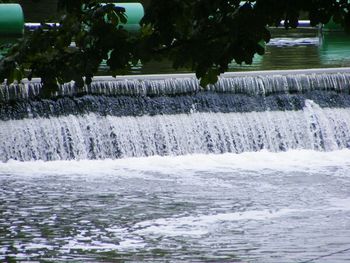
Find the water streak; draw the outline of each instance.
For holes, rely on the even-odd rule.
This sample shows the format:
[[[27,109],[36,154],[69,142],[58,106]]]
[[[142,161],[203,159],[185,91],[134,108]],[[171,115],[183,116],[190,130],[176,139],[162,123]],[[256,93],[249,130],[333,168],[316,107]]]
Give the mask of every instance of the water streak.
[[[324,151],[331,151],[350,147],[350,73],[343,71],[338,73],[325,71],[321,73],[312,72],[280,74],[252,74],[245,76],[239,75],[222,77],[217,84],[204,89],[200,87],[198,81],[189,77],[132,78],[128,80],[98,78],[91,85],[78,89],[73,82],[62,85],[56,97],[49,99],[33,98],[40,94],[41,84],[34,82],[0,87],[0,136],[0,161],[7,161],[12,159],[21,161],[42,160],[100,159],[151,156],[182,155],[198,153],[237,153],[257,151],[264,149],[275,152],[293,149],[308,149]]]
[[[315,74],[291,74],[281,75],[277,74],[267,75],[242,76],[224,77],[220,78],[217,84],[209,86],[206,90],[217,92],[254,95],[265,95],[277,93],[294,92],[303,92],[315,90],[334,90],[340,92],[348,92],[350,88],[350,73],[331,73]],[[56,96],[74,96],[86,94],[94,94],[112,96],[172,96],[182,94],[192,94],[204,90],[199,84],[198,80],[193,77],[144,79],[146,78],[141,78],[122,79],[111,79],[107,80],[99,79],[91,83],[80,88],[75,86],[74,82],[66,83],[60,86]],[[39,82],[23,82],[25,83],[6,85],[0,85],[0,101],[23,100],[39,97],[42,84]]]
[[[87,115],[73,115],[50,118],[40,118],[19,120],[1,121],[0,126],[0,135],[2,139],[0,143],[0,157],[3,162],[12,159],[24,161],[35,160],[103,159],[108,158],[137,157],[157,155],[180,155],[198,153],[220,153],[231,152],[236,153],[256,151],[263,149],[277,152],[292,149],[308,149],[328,151],[350,147],[350,111],[346,109],[323,109],[313,102],[308,100],[302,111],[282,111],[239,113],[201,113],[129,117],[102,116],[98,114],[91,113]]]

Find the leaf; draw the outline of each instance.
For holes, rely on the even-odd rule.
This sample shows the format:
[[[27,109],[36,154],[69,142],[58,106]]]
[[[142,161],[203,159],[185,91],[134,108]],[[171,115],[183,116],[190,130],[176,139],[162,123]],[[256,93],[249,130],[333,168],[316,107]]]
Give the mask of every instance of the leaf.
[[[144,37],[151,36],[154,31],[153,32],[153,28],[152,24],[148,23],[149,24],[143,24],[141,28],[141,37]]]
[[[209,69],[207,73],[200,79],[200,85],[205,88],[206,87],[210,84],[214,84],[218,81],[218,77],[219,73],[217,69]]]
[[[125,13],[119,13],[118,12],[118,16],[121,23],[126,24],[127,22],[127,17]],[[125,10],[123,11],[125,12]]]
[[[262,40],[257,44],[256,49],[257,54],[261,56],[264,55],[265,51],[265,45],[266,47],[265,41]]]
[[[7,76],[7,83],[8,85],[13,83],[14,81],[14,70],[12,70]]]
[[[13,79],[18,81],[19,82],[23,79],[23,75],[22,71],[18,68],[15,68],[14,71],[13,75]]]

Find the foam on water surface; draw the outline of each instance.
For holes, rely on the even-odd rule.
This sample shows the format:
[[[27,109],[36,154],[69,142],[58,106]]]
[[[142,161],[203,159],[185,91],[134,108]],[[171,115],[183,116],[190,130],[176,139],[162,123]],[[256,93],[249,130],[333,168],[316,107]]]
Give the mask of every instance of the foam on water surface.
[[[199,154],[179,156],[159,156],[118,159],[45,162],[41,161],[25,162],[11,161],[0,164],[0,196],[4,208],[0,222],[3,232],[1,239],[0,261],[7,255],[23,261],[47,258],[80,262],[95,261],[105,253],[108,260],[126,260],[132,255],[134,261],[158,259],[160,250],[162,259],[188,262],[205,259],[211,261],[219,258],[228,261],[238,257],[241,261],[268,262],[300,261],[347,248],[350,234],[347,219],[350,215],[349,195],[350,183],[350,149],[326,152],[307,150],[294,150],[278,153],[265,151],[236,154]],[[347,262],[347,254],[338,254],[328,258],[336,262]],[[15,238],[17,243],[10,246]]]
[[[185,261],[298,262],[326,256],[332,262],[349,262],[350,256],[336,251],[347,251],[350,241],[350,198],[350,100],[349,91],[350,75],[345,70],[339,73],[259,75],[225,78],[204,92],[193,78],[156,80],[99,81],[79,92],[72,83],[61,87],[62,95],[72,95],[82,92],[82,98],[29,101],[40,92],[40,83],[19,85],[13,88],[1,86],[0,99],[7,105],[2,108],[0,126],[0,176],[0,261],[10,259],[29,261],[41,260],[85,262],[129,260],[136,261]],[[75,105],[74,111],[89,102],[91,107],[73,113],[50,108],[67,103],[62,109]],[[116,103],[119,110],[112,111],[113,107],[102,107],[103,102]],[[120,112],[124,105],[131,105],[140,109]],[[175,108],[171,111],[161,110],[165,104]],[[9,100],[20,98],[21,102],[13,104]],[[163,103],[153,111],[153,106],[159,102]],[[239,103],[249,105],[247,110]]]
[[[322,152],[310,150],[292,150],[285,152],[270,152],[265,150],[258,152],[247,152],[239,154],[228,153],[219,155],[211,154],[198,154],[179,156],[157,156],[138,158],[128,158],[113,160],[109,159],[103,160],[57,161],[47,162],[41,161],[25,162],[11,161],[0,164],[0,173],[4,174],[21,175],[25,176],[43,174],[58,175],[72,175],[77,174],[89,176],[101,176],[111,174],[117,171],[148,171],[170,173],[193,170],[212,170],[217,171],[238,170],[265,171],[263,170],[286,171],[304,171],[306,170],[315,172],[326,167],[346,167],[350,166],[350,149],[341,150],[329,152]]]

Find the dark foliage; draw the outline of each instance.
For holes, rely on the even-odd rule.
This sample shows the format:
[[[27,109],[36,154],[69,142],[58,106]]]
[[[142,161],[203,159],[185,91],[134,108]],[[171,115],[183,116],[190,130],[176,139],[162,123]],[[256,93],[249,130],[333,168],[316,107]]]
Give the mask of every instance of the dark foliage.
[[[172,61],[174,68],[184,67],[194,69],[203,86],[217,81],[217,76],[228,69],[228,64],[232,61],[250,64],[255,53],[264,54],[264,42],[269,42],[270,38],[269,26],[283,26],[287,29],[297,27],[300,12],[308,13],[312,24],[327,23],[331,18],[349,31],[350,27],[350,5],[347,0],[258,0],[254,1],[224,0],[151,0],[146,11],[139,34],[131,35],[122,28],[127,19],[124,14],[124,9],[111,4],[102,5],[96,0],[59,0],[58,8],[64,11],[57,27],[44,24],[36,31],[27,33],[11,50],[6,57],[0,61],[0,81],[11,81],[25,77],[37,76],[42,78],[47,93],[54,91],[58,83],[74,80],[79,85],[88,84],[102,61],[106,60],[112,74],[123,74],[130,68],[131,64],[140,61],[144,62],[154,59],[168,58]],[[285,19],[284,25],[280,24]],[[75,46],[70,45],[75,41]]]

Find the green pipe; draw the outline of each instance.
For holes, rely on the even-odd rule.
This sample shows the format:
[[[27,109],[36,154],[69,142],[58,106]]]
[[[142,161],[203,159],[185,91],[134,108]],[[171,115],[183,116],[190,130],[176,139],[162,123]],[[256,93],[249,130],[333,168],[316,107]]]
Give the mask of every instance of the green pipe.
[[[144,10],[142,4],[138,3],[115,3],[115,5],[121,7],[125,8],[125,13],[127,17],[127,24],[139,24],[144,15]]]
[[[24,29],[24,17],[22,9],[20,5],[18,4],[0,4],[0,37],[20,37],[23,35]]]
[[[19,4],[0,4],[0,47],[10,43],[16,43],[17,37],[21,37],[23,35],[24,27],[24,18],[22,9]],[[131,33],[135,33],[139,31],[140,27],[140,22],[144,15],[144,9],[141,3],[114,3],[116,6],[125,8],[125,14],[127,18],[127,24],[120,24],[123,28]],[[2,47],[0,51],[0,57],[6,53],[6,48]]]
[[[142,4],[138,3],[111,3],[116,6],[125,8],[125,14],[127,18],[127,23],[125,24],[120,24],[124,29],[132,33],[133,33],[137,32],[140,28],[140,22],[144,15],[144,10]],[[25,27],[30,30],[34,30],[42,25],[39,23],[25,23]],[[108,3],[103,3],[104,6]],[[50,24],[54,24],[56,23],[48,23]]]
[[[122,27],[129,32],[132,33],[138,32],[141,27],[140,26],[140,22],[144,15],[144,9],[142,4],[140,3],[114,3],[115,6],[125,8],[125,14],[127,19],[127,23],[125,24],[121,24]]]
[[[17,42],[19,38],[23,36],[24,28],[24,17],[22,9],[19,4],[0,4],[0,59],[6,55],[11,45]]]

